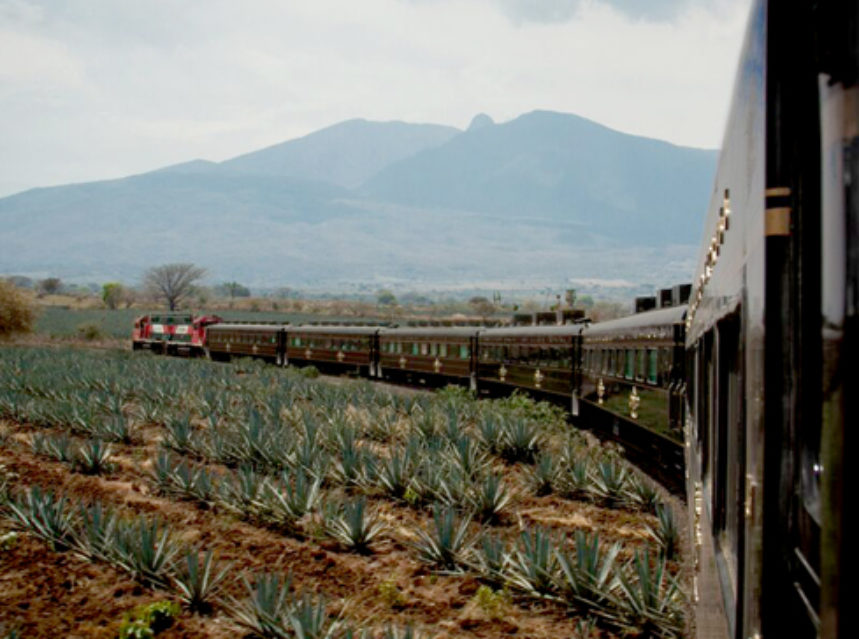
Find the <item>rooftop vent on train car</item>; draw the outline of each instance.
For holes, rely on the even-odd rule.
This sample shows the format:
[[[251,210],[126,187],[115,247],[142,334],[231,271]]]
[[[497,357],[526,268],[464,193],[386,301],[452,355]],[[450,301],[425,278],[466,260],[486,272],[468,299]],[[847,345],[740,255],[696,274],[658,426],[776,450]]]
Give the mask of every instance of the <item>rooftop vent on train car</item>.
[[[655,296],[643,296],[635,298],[635,312],[639,313],[655,309],[656,307],[656,301],[657,301]]]
[[[672,302],[674,306],[682,305],[687,303],[691,294],[692,286],[690,283],[673,286],[672,291],[673,300]]]
[[[671,288],[660,289],[658,296],[659,308],[668,308],[673,306],[673,289]]]

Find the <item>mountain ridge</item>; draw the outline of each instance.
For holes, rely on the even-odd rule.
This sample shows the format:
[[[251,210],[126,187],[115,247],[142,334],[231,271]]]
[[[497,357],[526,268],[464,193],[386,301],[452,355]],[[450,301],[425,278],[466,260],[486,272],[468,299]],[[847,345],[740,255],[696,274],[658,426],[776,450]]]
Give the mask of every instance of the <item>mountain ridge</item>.
[[[287,285],[340,280],[372,281],[391,277],[424,282],[456,279],[461,274],[488,279],[528,274],[537,277],[641,277],[642,265],[670,245],[675,256],[670,268],[678,270],[688,261],[690,271],[715,168],[716,153],[625,134],[578,116],[548,111],[534,111],[500,124],[478,115],[464,132],[452,127],[350,119],[305,136],[219,162],[197,159],[118,179],[33,189],[0,199],[0,272],[98,279],[133,279],[154,263],[191,260],[208,268],[214,278],[243,279],[248,285]],[[650,271],[668,269],[653,261]]]

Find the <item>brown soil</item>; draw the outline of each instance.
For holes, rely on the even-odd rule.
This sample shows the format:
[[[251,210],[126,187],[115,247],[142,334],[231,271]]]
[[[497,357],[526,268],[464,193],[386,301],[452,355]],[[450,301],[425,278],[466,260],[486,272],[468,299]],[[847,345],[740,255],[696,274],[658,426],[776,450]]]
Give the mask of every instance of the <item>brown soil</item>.
[[[11,435],[0,449],[0,469],[16,478],[15,485],[38,485],[69,496],[73,500],[98,500],[133,512],[157,516],[169,524],[183,543],[213,551],[219,561],[231,564],[233,579],[221,594],[241,599],[246,591],[238,576],[266,572],[292,573],[296,588],[325,594],[332,611],[361,624],[411,624],[436,637],[554,637],[575,635],[575,620],[557,606],[507,602],[500,613],[489,614],[476,604],[474,596],[480,583],[470,575],[437,575],[418,561],[407,544],[415,528],[430,521],[428,513],[391,504],[382,498],[372,500],[388,521],[390,529],[367,557],[344,552],[331,541],[313,536],[314,526],[310,522],[301,534],[287,535],[240,520],[221,510],[159,496],[146,472],[157,446],[158,428],[147,429],[145,445],[133,447],[115,446],[116,471],[106,476],[88,476],[72,472],[66,465],[34,456],[27,445],[33,428],[9,423],[0,425]],[[142,603],[171,598],[171,593],[144,589],[110,566],[90,563],[69,552],[54,552],[44,543],[22,535],[12,549],[0,552],[0,632],[17,627],[23,637],[114,637],[123,616]],[[532,498],[520,490],[514,510],[494,531],[512,539],[524,528],[537,524],[569,534],[578,529],[599,531],[604,544],[617,539],[627,550],[645,543],[647,516],[552,497]],[[209,617],[184,613],[163,637],[243,637],[222,606],[217,606]],[[509,469],[513,482],[522,487],[518,469]]]

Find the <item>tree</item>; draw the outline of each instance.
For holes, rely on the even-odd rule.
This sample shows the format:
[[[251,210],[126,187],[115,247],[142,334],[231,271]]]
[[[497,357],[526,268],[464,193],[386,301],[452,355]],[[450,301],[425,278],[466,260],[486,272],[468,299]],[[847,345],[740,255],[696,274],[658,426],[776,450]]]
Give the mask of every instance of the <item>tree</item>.
[[[469,304],[477,314],[481,316],[483,322],[485,323],[488,317],[496,311],[496,306],[487,298],[483,296],[476,296],[469,299]]]
[[[102,298],[106,306],[111,310],[116,310],[125,297],[126,293],[125,288],[120,282],[109,282],[102,285]]]
[[[50,277],[39,281],[39,289],[42,295],[52,295],[60,292],[62,285],[61,279],[56,277]]]
[[[227,296],[231,298],[242,297],[250,297],[251,292],[249,288],[237,282],[233,281],[231,282],[225,282],[219,285],[215,289],[216,293],[222,296]]]
[[[189,263],[172,263],[150,268],[145,273],[143,279],[144,288],[157,297],[165,300],[170,311],[176,310],[177,306],[194,291],[194,284],[205,275],[206,270]]]
[[[0,278],[0,338],[9,336],[14,333],[30,331],[35,320],[35,312],[25,296],[12,284]]]
[[[377,303],[381,306],[392,306],[397,304],[397,300],[394,294],[389,290],[387,289],[383,289],[377,292]]]

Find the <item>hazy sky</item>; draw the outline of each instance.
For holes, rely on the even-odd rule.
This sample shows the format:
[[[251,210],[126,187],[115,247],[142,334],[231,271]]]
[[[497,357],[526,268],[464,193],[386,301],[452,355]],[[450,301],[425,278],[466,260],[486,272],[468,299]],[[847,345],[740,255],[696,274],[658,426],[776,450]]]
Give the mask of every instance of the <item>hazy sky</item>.
[[[476,113],[484,112],[500,123],[537,108],[576,113],[622,131],[664,139],[682,145],[715,148],[719,146],[750,0],[243,0],[0,0],[0,196],[33,187],[119,177],[197,158],[218,161],[302,135],[349,118],[441,123],[465,128]]]

